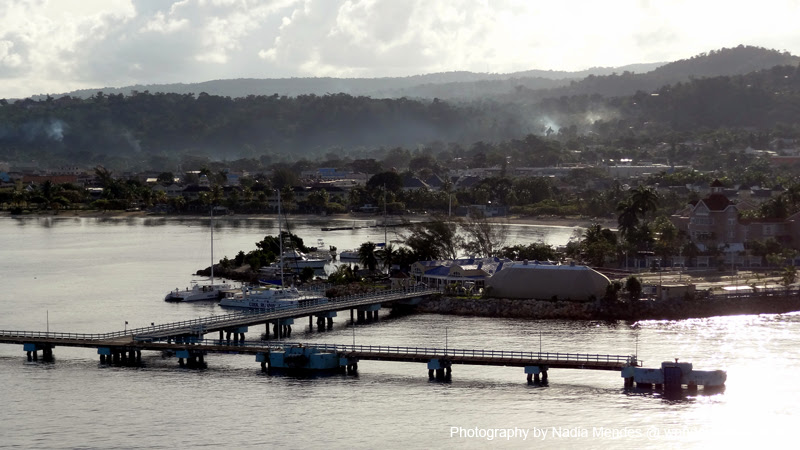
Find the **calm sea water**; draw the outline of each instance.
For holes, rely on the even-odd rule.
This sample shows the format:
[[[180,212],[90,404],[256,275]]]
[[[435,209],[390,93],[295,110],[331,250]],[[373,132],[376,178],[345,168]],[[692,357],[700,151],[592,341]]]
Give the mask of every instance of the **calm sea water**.
[[[145,352],[142,368],[100,366],[94,349],[55,348],[55,364],[28,363],[20,346],[0,345],[0,448],[182,448],[211,446],[229,448],[425,448],[439,446],[527,448],[542,440],[553,447],[692,447],[784,444],[795,435],[793,428],[800,417],[800,388],[794,380],[800,365],[800,315],[791,314],[630,323],[516,320],[430,315],[386,316],[377,323],[350,328],[341,316],[330,332],[309,332],[303,319],[294,326],[293,341],[522,350],[630,354],[637,352],[648,368],[675,358],[693,362],[697,369],[727,369],[729,382],[723,392],[700,392],[670,399],[646,390],[625,392],[618,372],[551,370],[549,387],[527,386],[521,368],[454,366],[452,383],[429,382],[424,365],[365,361],[359,364],[359,375],[304,378],[263,375],[251,355],[208,355],[206,370],[179,369],[176,360]],[[0,329],[98,333],[145,325],[227,313],[214,303],[174,304],[162,301],[166,291],[188,284],[194,271],[210,261],[208,221],[164,219],[4,218],[0,218],[0,273],[2,278]],[[268,220],[216,221],[215,257],[251,250],[265,234],[276,234],[277,222]],[[318,238],[341,249],[357,247],[363,241],[383,242],[383,229],[321,232],[330,222],[296,220],[294,231],[313,246]],[[566,243],[573,231],[568,228],[517,226],[508,231],[514,242],[527,243],[542,240],[556,245]],[[264,330],[254,326],[246,337],[255,340]],[[517,434],[508,439],[494,429],[512,429]]]

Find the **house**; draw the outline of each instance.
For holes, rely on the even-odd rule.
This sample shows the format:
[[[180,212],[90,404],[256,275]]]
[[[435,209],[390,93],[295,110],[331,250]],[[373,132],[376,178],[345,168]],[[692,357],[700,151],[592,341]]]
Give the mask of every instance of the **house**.
[[[747,265],[760,265],[760,260],[745,256],[748,242],[761,241],[774,239],[784,245],[797,248],[800,244],[800,212],[785,219],[775,218],[763,219],[757,218],[749,219],[740,217],[740,212],[754,208],[751,203],[744,201],[733,203],[724,193],[724,188],[718,179],[711,184],[711,193],[706,197],[690,204],[685,208],[673,215],[670,219],[679,230],[684,231],[701,252],[708,252],[712,247],[722,251],[724,264]],[[709,256],[699,256],[696,264],[702,267],[711,266],[714,258]]]
[[[463,286],[469,283],[476,288],[484,288],[486,280],[499,271],[503,269],[504,265],[510,263],[510,259],[493,257],[495,258],[469,258],[450,260],[418,261],[411,266],[410,274],[416,282],[424,283],[429,286],[442,287],[454,284]]]

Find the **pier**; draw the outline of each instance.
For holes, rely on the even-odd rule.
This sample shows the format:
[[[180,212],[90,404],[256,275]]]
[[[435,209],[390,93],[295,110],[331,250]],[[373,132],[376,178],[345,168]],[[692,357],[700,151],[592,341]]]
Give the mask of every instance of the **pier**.
[[[309,316],[309,331],[313,331],[313,317],[317,318],[317,329],[330,328],[337,311],[350,309],[350,323],[377,320],[382,304],[411,305],[420,301],[426,296],[440,293],[437,289],[421,287],[331,299],[319,298],[305,300],[302,307],[249,311],[99,334],[0,330],[0,343],[21,345],[29,361],[38,361],[39,350],[45,363],[53,361],[53,350],[56,346],[95,348],[102,364],[140,365],[142,351],[155,351],[176,356],[181,367],[205,367],[205,355],[216,353],[253,355],[263,371],[324,371],[356,374],[359,361],[385,361],[425,364],[430,380],[451,380],[453,365],[504,366],[522,368],[529,384],[548,384],[549,369],[598,370],[620,372],[625,388],[640,387],[674,390],[686,386],[691,390],[698,386],[715,387],[724,385],[727,375],[724,371],[697,371],[687,362],[663,362],[660,368],[643,368],[635,355],[625,355],[497,350],[358,345],[307,344],[287,341],[245,340],[245,334],[252,325],[265,325],[268,338],[270,324],[274,324],[274,338],[290,338],[293,319]],[[205,335],[219,332],[219,339],[207,339]]]
[[[426,364],[429,380],[451,381],[453,365],[504,366],[522,368],[528,384],[547,385],[549,369],[598,370],[619,372],[624,381],[624,388],[640,387],[673,390],[686,386],[691,391],[699,386],[710,387],[724,386],[727,376],[724,371],[697,371],[687,362],[664,363],[657,369],[642,369],[635,355],[620,355],[497,350],[358,345],[344,345],[236,340],[237,341],[202,339],[157,341],[128,335],[112,336],[90,334],[0,331],[0,343],[21,344],[28,355],[28,361],[35,360],[37,351],[43,350],[43,361],[52,361],[54,346],[96,348],[102,364],[136,365],[141,363],[141,351],[167,352],[177,357],[180,367],[205,367],[205,355],[216,353],[251,355],[261,364],[261,370],[268,373],[275,371],[330,372],[357,374],[359,361],[384,361]]]

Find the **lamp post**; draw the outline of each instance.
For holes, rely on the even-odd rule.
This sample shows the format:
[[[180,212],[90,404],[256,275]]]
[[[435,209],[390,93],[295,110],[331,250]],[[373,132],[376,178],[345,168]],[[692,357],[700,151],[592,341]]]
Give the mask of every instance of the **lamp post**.
[[[127,333],[127,329],[128,321],[125,321],[124,328],[124,333]]]

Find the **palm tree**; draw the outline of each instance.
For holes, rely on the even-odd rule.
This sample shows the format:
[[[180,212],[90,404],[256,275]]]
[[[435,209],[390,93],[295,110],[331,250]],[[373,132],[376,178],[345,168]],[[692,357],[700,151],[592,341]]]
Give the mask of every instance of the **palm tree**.
[[[660,197],[654,189],[640,184],[631,194],[630,199],[630,204],[636,212],[641,214],[643,218],[648,212],[656,210],[660,200]]]
[[[398,253],[396,248],[392,244],[387,244],[383,249],[378,251],[378,255],[382,260],[383,264],[383,268],[390,270],[393,265],[397,262],[398,257]]]
[[[370,272],[375,271],[378,264],[377,256],[375,252],[376,248],[376,244],[372,242],[364,242],[360,247],[358,251],[359,259],[362,264],[367,267]]]
[[[619,203],[617,210],[620,214],[618,217],[618,227],[620,234],[626,238],[633,233],[639,222],[636,208],[631,201],[626,200]]]

